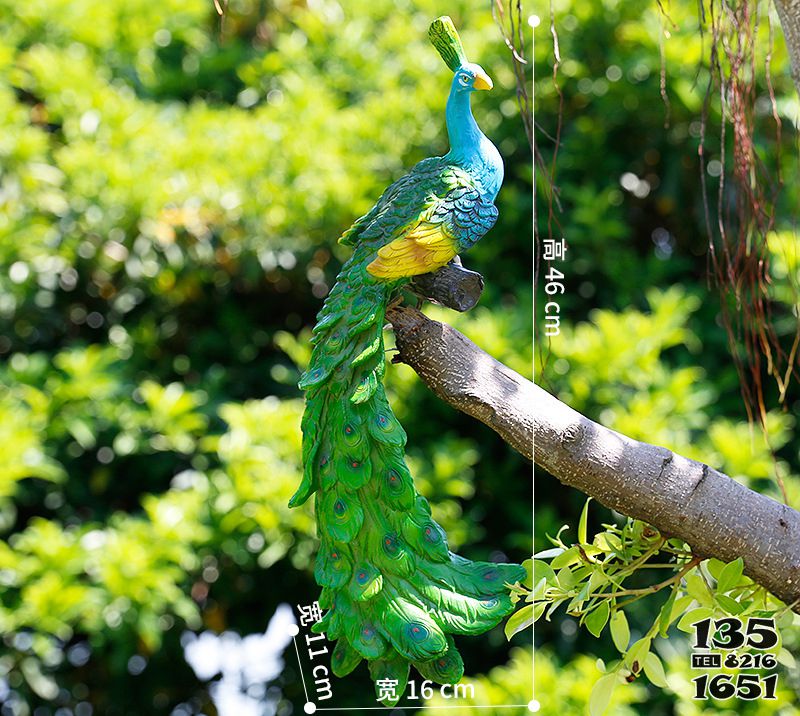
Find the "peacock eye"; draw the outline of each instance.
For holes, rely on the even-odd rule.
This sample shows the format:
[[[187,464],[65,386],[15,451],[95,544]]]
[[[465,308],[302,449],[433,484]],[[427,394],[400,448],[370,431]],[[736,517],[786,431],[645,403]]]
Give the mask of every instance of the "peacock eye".
[[[459,76],[459,81],[462,86],[466,86],[469,82],[469,76],[463,74]]]

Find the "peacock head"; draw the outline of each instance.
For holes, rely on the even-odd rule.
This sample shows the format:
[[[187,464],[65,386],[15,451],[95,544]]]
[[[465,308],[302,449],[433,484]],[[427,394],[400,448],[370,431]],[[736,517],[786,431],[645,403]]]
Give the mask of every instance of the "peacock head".
[[[450,69],[454,72],[453,87],[458,92],[470,92],[476,90],[492,90],[493,84],[487,73],[478,65],[467,60],[460,38],[450,17],[443,16],[436,19],[429,28],[429,39]]]
[[[462,92],[466,91],[469,92],[477,90],[491,90],[493,87],[493,82],[483,68],[476,64],[472,63],[466,63],[458,68],[455,73],[453,84],[456,90]]]

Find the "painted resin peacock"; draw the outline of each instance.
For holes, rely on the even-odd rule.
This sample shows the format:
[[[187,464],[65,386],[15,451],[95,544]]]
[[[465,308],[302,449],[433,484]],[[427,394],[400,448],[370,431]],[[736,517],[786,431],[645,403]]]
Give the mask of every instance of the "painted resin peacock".
[[[375,206],[340,237],[340,243],[354,247],[322,309],[313,332],[311,364],[298,385],[308,394],[302,423],[304,476],[289,505],[301,505],[316,491],[316,512],[320,545],[314,573],[322,592],[318,603],[327,612],[312,630],[337,641],[331,660],[333,674],[344,677],[366,658],[373,681],[396,680],[395,698],[383,698],[385,704],[394,706],[406,687],[411,662],[424,678],[443,684],[459,682],[464,666],[451,634],[483,634],[512,610],[506,585],[524,579],[525,571],[518,565],[469,561],[449,551],[444,531],[432,518],[428,501],[417,493],[404,458],[406,435],[387,402],[382,382],[386,362],[382,330],[390,295],[414,276],[436,270],[470,247],[492,227],[499,213],[493,203],[503,180],[503,165],[498,151],[479,129],[469,108],[472,91],[492,89],[492,82],[481,66],[468,62],[450,17],[441,17],[432,23],[428,36],[454,75],[445,113],[451,149],[447,155],[423,160],[386,190]]]

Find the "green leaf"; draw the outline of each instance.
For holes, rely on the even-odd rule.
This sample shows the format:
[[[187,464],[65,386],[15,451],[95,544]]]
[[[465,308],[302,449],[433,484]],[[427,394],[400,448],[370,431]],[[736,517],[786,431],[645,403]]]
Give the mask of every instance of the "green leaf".
[[[67,424],[67,428],[72,436],[80,445],[85,450],[92,449],[96,443],[96,438],[91,428],[85,420],[76,417],[69,420]]]
[[[724,594],[716,594],[715,597],[716,602],[727,612],[730,614],[736,615],[742,613],[745,607],[734,599]]]
[[[635,642],[628,651],[625,657],[625,661],[629,666],[633,667],[634,663],[638,661],[638,667],[637,671],[641,669],[643,663],[648,653],[651,646],[652,640],[652,636],[645,636]]]
[[[598,588],[606,584],[610,581],[608,576],[603,572],[601,567],[599,566],[592,571],[589,581],[589,589],[590,593],[597,592]]]
[[[532,625],[534,621],[534,612],[533,605],[527,604],[509,618],[505,626],[505,632],[507,639],[511,639],[514,635]]]
[[[599,637],[609,618],[610,610],[608,600],[603,600],[598,607],[592,610],[585,618],[584,623],[586,627],[595,637]]]
[[[532,600],[537,600],[544,599],[545,595],[545,591],[547,587],[547,581],[545,578],[541,578],[537,583],[531,593]]]
[[[715,558],[711,558],[704,564],[709,573],[715,580],[719,579],[720,574],[726,565],[726,563],[720,560]]]
[[[556,547],[549,549],[538,552],[533,555],[534,559],[550,559],[554,558],[563,553],[565,549],[561,547]]]
[[[693,598],[687,595],[685,595],[675,600],[670,617],[670,624],[680,617],[689,607],[694,602]]]
[[[662,636],[666,636],[667,631],[670,624],[670,618],[672,613],[672,609],[677,597],[677,590],[673,588],[667,600],[661,608],[659,615],[659,632]]]
[[[526,569],[527,575],[523,581],[522,580],[522,584],[530,589],[533,587],[534,581],[533,561],[534,560],[530,559],[523,561],[522,566]],[[549,564],[545,566],[549,568]]]
[[[690,634],[694,632],[694,629],[691,625],[696,622],[708,618],[713,617],[714,613],[714,609],[707,607],[700,607],[691,610],[685,613],[678,622],[677,628],[682,631]]]
[[[590,716],[602,716],[605,712],[609,704],[617,683],[617,673],[611,673],[600,677],[593,687],[589,699],[589,710]]]
[[[596,668],[602,673],[606,673],[607,669],[605,662],[600,658],[598,658],[595,663],[596,664]]]
[[[540,560],[532,560],[532,575],[536,582],[544,578],[548,584],[556,584],[556,574],[553,568],[548,564]],[[522,564],[528,569],[530,575],[530,568],[526,566],[527,562]]]
[[[793,625],[795,618],[795,613],[790,610],[786,610],[781,613],[774,615],[776,620],[776,625],[780,630],[784,629],[789,628]],[[800,617],[798,617],[799,622],[800,621]]]
[[[604,532],[595,535],[593,542],[597,548],[604,552],[618,552],[622,551],[622,543],[618,536],[611,532]]]
[[[538,602],[533,605],[533,621],[536,622],[543,614],[547,606],[547,602]]]
[[[696,573],[691,573],[685,577],[686,583],[686,592],[692,597],[702,606],[711,607],[713,604],[713,599],[710,593],[707,585],[701,576]]]
[[[630,632],[626,616],[623,611],[617,609],[611,617],[610,622],[610,630],[614,644],[620,653],[624,653],[627,649],[630,638]]]
[[[717,581],[717,593],[725,593],[738,584],[742,576],[744,565],[743,559],[740,556],[738,559],[726,565],[721,571]]]
[[[591,497],[586,500],[580,517],[578,529],[578,539],[579,543],[584,545],[587,544],[587,530],[588,510],[589,504],[591,501]]]
[[[560,605],[566,600],[566,596],[558,599],[554,599],[550,604],[547,610],[546,621],[550,621],[550,618],[555,611],[558,607]]]
[[[569,604],[565,610],[569,613],[582,611],[584,603],[588,597],[589,589],[588,581],[585,582]]]
[[[656,686],[660,688],[667,688],[667,683],[664,668],[661,661],[657,655],[651,651],[646,655],[643,666],[645,674],[650,681]]]
[[[576,563],[580,561],[580,557],[577,546],[572,546],[553,559],[550,564],[553,569],[557,570]]]
[[[781,648],[776,657],[778,662],[790,669],[795,669],[797,665],[796,661],[793,655],[785,648]]]
[[[558,583],[564,590],[568,590],[575,586],[578,581],[578,579],[574,573],[568,567],[564,567],[558,571],[557,578]]]

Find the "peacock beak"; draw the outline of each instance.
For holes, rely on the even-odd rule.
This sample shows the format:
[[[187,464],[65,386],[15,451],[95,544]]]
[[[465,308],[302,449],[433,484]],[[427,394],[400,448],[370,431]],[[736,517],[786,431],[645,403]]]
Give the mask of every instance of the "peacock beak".
[[[479,90],[491,90],[493,87],[493,83],[491,79],[485,71],[481,70],[481,71],[477,73],[473,82],[474,89]]]

